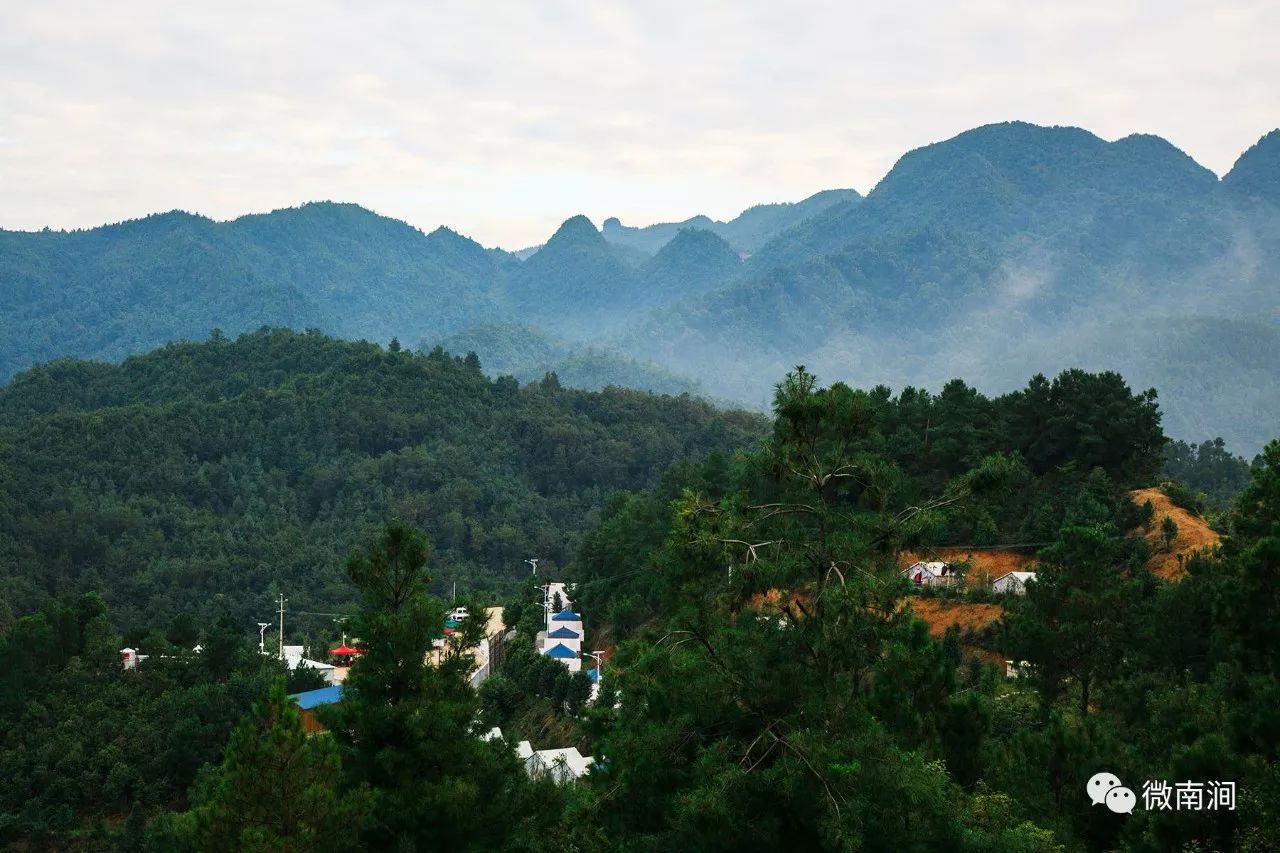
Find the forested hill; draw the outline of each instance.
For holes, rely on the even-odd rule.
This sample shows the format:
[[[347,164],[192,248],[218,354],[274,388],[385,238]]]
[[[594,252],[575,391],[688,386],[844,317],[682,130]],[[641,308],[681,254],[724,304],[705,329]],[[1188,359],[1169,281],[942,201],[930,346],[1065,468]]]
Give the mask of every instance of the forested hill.
[[[202,339],[216,326],[233,335],[267,325],[314,329],[343,338],[430,344],[455,336],[493,341],[494,328],[522,326],[560,338],[575,362],[565,381],[596,388],[620,378],[650,390],[669,390],[686,380],[713,397],[764,409],[776,379],[798,363],[850,384],[937,387],[959,375],[992,395],[1018,387],[1028,374],[1075,368],[1118,371],[1138,387],[1159,387],[1167,432],[1196,443],[1221,435],[1234,451],[1255,455],[1280,417],[1280,172],[1280,132],[1259,139],[1222,180],[1166,140],[1145,134],[1106,141],[1083,129],[1010,122],[981,127],[907,153],[866,197],[837,189],[791,205],[761,205],[727,224],[700,218],[635,230],[608,219],[602,232],[585,216],[569,216],[539,251],[525,257],[489,249],[443,227],[429,234],[352,205],[316,204],[222,223],[177,212],[84,232],[0,233],[0,382],[34,363],[66,355],[116,360],[179,339]],[[507,345],[477,350],[485,364]],[[519,365],[525,376],[554,365]]]
[[[234,334],[268,325],[323,329],[329,333],[388,342],[392,336],[443,332],[497,315],[499,260],[474,243],[443,228],[427,235],[403,223],[381,217],[354,205],[319,203],[223,223],[176,211],[83,232],[0,232],[0,380],[34,363],[68,355],[116,360],[177,339],[202,339],[216,326]]]
[[[1162,138],[1137,134],[1110,143],[1082,129],[1010,123],[981,127],[906,154],[860,204],[835,206],[777,237],[750,258],[732,283],[654,317],[625,341],[628,352],[676,368],[685,363],[715,363],[725,367],[706,380],[709,391],[728,398],[764,401],[771,390],[761,377],[778,375],[797,362],[852,383],[937,386],[959,374],[991,392],[1015,388],[1028,372],[1053,373],[1068,367],[1118,370],[1137,385],[1159,387],[1170,435],[1198,440],[1218,433],[1248,455],[1259,450],[1280,418],[1280,388],[1269,378],[1280,372],[1280,148],[1280,133],[1271,133],[1248,151],[1223,181]]]
[[[432,533],[437,589],[456,579],[464,590],[502,587],[521,574],[525,557],[540,556],[548,568],[563,564],[593,510],[615,489],[643,487],[674,462],[755,442],[765,429],[759,416],[720,411],[689,397],[665,397],[615,388],[596,393],[568,390],[552,380],[521,387],[513,378],[487,379],[475,357],[457,358],[438,350],[426,355],[290,331],[263,331],[231,340],[219,336],[206,343],[172,345],[114,366],[65,359],[21,374],[0,393],[0,621],[31,610],[52,594],[101,590],[122,627],[163,622],[182,611],[207,615],[224,610],[245,621],[268,614],[273,596],[283,591],[298,611],[330,611],[351,600],[351,588],[341,570],[343,556],[370,528],[396,516]]]
[[[607,242],[585,217],[572,217],[529,263],[501,250],[490,250],[443,226],[429,233],[354,205],[319,202],[223,222],[178,211],[83,231],[0,232],[0,382],[32,364],[66,356],[117,360],[175,340],[201,340],[215,327],[234,334],[271,325],[384,342],[432,340],[490,322],[538,322],[582,335],[592,322],[628,320],[636,311],[709,290],[738,271],[735,251],[721,241],[689,243],[646,266],[647,252]],[[840,193],[819,195],[794,205],[760,205],[743,214],[760,243],[843,198]]]

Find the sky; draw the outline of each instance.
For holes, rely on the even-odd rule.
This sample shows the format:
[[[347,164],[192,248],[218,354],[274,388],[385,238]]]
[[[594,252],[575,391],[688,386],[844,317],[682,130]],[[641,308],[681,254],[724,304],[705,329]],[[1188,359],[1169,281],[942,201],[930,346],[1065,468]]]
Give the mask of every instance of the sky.
[[[176,208],[224,219],[322,199],[355,202],[428,231],[443,223],[483,243],[512,249],[538,244],[572,214],[642,225],[704,213],[723,220],[756,203],[800,199],[820,189],[849,186],[867,193],[904,152],[982,124],[1013,119],[1083,127],[1108,140],[1139,132],[1160,134],[1220,175],[1280,117],[1280,2],[912,2],[558,2],[233,2],[41,2],[8,4],[0,16],[0,229],[89,227]]]

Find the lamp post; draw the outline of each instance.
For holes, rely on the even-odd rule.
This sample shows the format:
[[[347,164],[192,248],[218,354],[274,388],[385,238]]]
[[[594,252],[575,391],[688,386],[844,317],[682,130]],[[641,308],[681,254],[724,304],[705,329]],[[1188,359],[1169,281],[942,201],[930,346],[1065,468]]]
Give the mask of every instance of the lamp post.
[[[265,630],[270,627],[270,623],[257,623],[260,629],[260,654],[265,655]]]
[[[540,558],[534,558],[530,559],[525,559],[524,562],[532,566],[532,576],[536,577],[537,569],[537,565]]]

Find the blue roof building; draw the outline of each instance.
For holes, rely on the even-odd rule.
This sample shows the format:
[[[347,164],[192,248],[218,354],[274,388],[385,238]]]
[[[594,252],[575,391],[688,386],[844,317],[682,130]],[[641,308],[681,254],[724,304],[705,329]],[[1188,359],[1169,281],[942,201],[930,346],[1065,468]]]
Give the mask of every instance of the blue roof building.
[[[342,685],[338,684],[324,688],[290,695],[297,703],[300,709],[309,710],[319,706],[341,702]]]
[[[556,622],[582,622],[581,616],[567,608],[555,614],[551,617],[551,621]]]
[[[577,653],[567,647],[564,644],[559,643],[543,652],[548,657],[559,659],[572,659],[578,657]]]
[[[575,631],[566,626],[562,626],[548,633],[546,637],[553,639],[580,639],[581,635]]]

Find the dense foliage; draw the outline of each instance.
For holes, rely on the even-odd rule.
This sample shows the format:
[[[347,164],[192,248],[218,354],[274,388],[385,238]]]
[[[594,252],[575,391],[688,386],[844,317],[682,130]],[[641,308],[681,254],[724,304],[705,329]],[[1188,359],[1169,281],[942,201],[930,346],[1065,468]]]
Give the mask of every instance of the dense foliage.
[[[552,501],[609,460],[589,442],[523,445],[533,424],[566,421],[647,463],[645,430],[682,441],[664,472],[655,464],[590,488],[591,528],[569,552],[575,606],[589,615],[590,647],[610,650],[600,701],[584,707],[584,683],[529,647],[544,617],[530,582],[511,590],[504,616],[515,631],[503,668],[476,693],[467,683],[478,620],[434,654],[446,610],[435,571],[460,563],[438,515],[406,513],[413,491],[381,504],[377,492],[341,492],[342,514],[363,517],[313,553],[322,573],[350,599],[350,629],[366,651],[349,673],[341,702],[317,712],[331,734],[309,739],[282,691],[279,663],[252,652],[255,641],[231,593],[198,616],[131,613],[126,595],[116,614],[97,595],[51,598],[0,633],[0,655],[16,664],[0,687],[0,711],[20,723],[4,732],[0,760],[13,783],[0,800],[0,841],[75,849],[736,850],[1272,850],[1280,843],[1276,576],[1280,574],[1280,441],[1267,446],[1221,526],[1229,532],[1219,550],[1189,558],[1184,580],[1164,582],[1147,571],[1146,517],[1127,492],[1159,481],[1168,453],[1153,392],[1134,393],[1118,375],[1070,371],[991,398],[956,380],[937,393],[825,386],[799,367],[776,388],[773,430],[756,445],[757,422],[718,415],[690,402],[626,394],[598,395],[484,379],[477,361],[278,332],[169,349],[115,368],[70,363],[25,375],[0,401],[8,466],[19,463],[27,500],[72,493],[66,484],[31,477],[55,455],[40,443],[70,432],[91,445],[67,462],[91,472],[73,482],[100,507],[114,491],[94,490],[94,454],[119,467],[110,484],[126,500],[146,493],[149,513],[192,501],[182,469],[240,453],[296,461],[262,481],[289,486],[321,452],[354,470],[364,452],[404,465],[403,442],[413,440],[433,459],[461,448],[520,484],[517,508]],[[980,541],[1038,548],[1038,576],[1023,597],[1007,597],[993,636],[932,635],[900,570],[902,549]],[[1145,780],[1235,780],[1240,794],[1236,810],[1114,813],[1090,804],[1084,785],[1098,771],[1114,772],[1137,792]],[[569,787],[527,779],[511,747],[522,737],[541,748],[575,743],[598,759],[590,775]],[[119,669],[121,619],[149,626],[149,660],[132,672]],[[989,650],[1023,663],[1025,678],[1005,679]],[[177,451],[113,456],[126,441],[166,447]],[[29,527],[6,528],[15,547],[35,549]],[[476,448],[485,442],[506,447],[505,468]],[[252,505],[248,512],[270,513],[283,492]],[[262,528],[291,524],[288,513],[257,521]],[[273,571],[286,551],[261,553]],[[70,544],[82,523],[55,531]],[[199,518],[222,518],[206,498]],[[507,740],[480,737],[498,723]],[[429,420],[444,410],[457,424]]]
[[[1090,437],[1064,448],[1056,470],[1030,471],[1005,418],[986,418],[1000,452],[973,430],[955,442],[973,456],[939,479],[862,448],[887,444],[882,431],[892,427],[875,395],[818,386],[801,371],[778,390],[775,436],[761,451],[684,468],[651,493],[617,497],[576,563],[584,609],[607,610],[620,643],[611,663],[619,710],[591,723],[609,767],[578,793],[599,831],[581,830],[589,845],[630,850],[879,849],[1068,850],[1273,849],[1277,843],[1275,701],[1280,682],[1273,634],[1279,618],[1271,589],[1280,570],[1280,442],[1270,445],[1229,519],[1232,534],[1220,552],[1193,558],[1182,582],[1163,582],[1150,575],[1134,508],[1105,469],[1073,468],[1098,447]],[[952,634],[932,638],[909,614],[895,548],[937,528],[931,517],[961,515],[1026,488],[1028,474],[1061,496],[1029,593],[1008,599],[998,647],[1023,665],[1026,678],[1008,681]],[[1235,781],[1240,797],[1236,810],[1113,812],[1090,805],[1085,783],[1098,771],[1114,772],[1140,795],[1144,780]],[[1162,456],[1160,441],[1117,448],[1110,468],[1155,474]],[[906,479],[926,488],[927,499],[893,488]],[[1030,429],[1044,439],[1055,427],[1043,416]],[[1126,405],[1138,417],[1146,405],[1136,397]],[[1078,414],[1087,423],[1095,412],[1085,400]],[[1120,411],[1099,399],[1096,414]],[[624,554],[632,571],[617,577]]]
[[[148,644],[150,655],[138,670],[121,669],[121,642],[102,599],[91,595],[50,601],[0,634],[0,657],[4,662],[4,676],[0,680],[0,711],[6,723],[0,735],[0,846],[20,840],[60,847],[139,849],[147,815],[180,803],[202,767],[217,760],[236,722],[285,670],[275,659],[253,655],[243,624],[221,617],[197,633],[202,652],[170,644],[157,633]]]
[[[698,401],[616,389],[590,393],[562,389],[554,379],[521,388],[511,377],[489,380],[476,359],[336,342],[320,335],[273,331],[166,348],[115,366],[66,360],[23,374],[0,393],[0,627],[54,595],[99,590],[124,630],[166,626],[171,618],[223,608],[245,624],[264,621],[282,591],[293,611],[333,612],[354,601],[353,589],[340,570],[340,557],[370,529],[395,516],[432,532],[437,589],[501,589],[524,571],[522,559],[538,555],[549,569],[567,562],[578,533],[610,491],[646,485],[671,462],[749,443],[763,428],[756,416],[718,412]],[[330,618],[299,616],[308,631],[334,633]]]
[[[1200,511],[1207,507],[1219,510],[1226,509],[1251,481],[1249,463],[1242,457],[1229,453],[1222,438],[1194,445],[1181,441],[1170,442],[1162,474],[1176,484],[1181,484],[1191,493],[1181,500],[1171,495],[1175,502],[1189,509]]]

